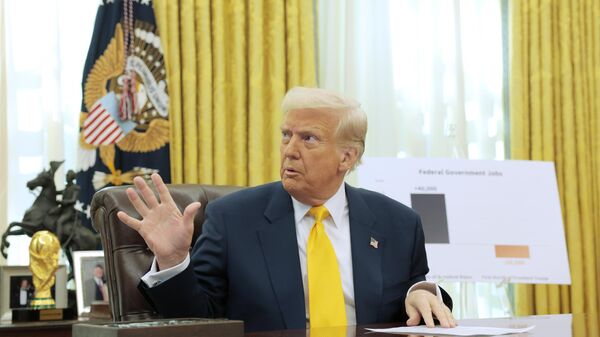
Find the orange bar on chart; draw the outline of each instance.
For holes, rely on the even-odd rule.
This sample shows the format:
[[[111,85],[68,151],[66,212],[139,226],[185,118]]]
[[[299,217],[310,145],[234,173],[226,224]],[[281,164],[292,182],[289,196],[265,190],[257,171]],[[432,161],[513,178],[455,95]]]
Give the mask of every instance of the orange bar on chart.
[[[513,245],[495,245],[495,254],[497,258],[530,258],[529,246]]]

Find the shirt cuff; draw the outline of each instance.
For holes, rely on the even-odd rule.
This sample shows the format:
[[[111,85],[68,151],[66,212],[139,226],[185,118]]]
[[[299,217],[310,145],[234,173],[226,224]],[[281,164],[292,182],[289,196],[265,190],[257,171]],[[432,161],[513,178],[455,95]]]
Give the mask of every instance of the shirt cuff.
[[[159,271],[157,271],[157,267],[156,258],[154,258],[152,263],[151,268],[146,274],[142,276],[141,280],[150,288],[154,287],[165,281],[166,281],[180,273],[184,271],[188,266],[190,262],[189,252],[184,260],[184,261],[177,265],[167,269]]]
[[[414,290],[424,290],[428,291],[436,296],[441,303],[443,303],[443,300],[441,291],[439,287],[435,282],[425,281],[420,281],[411,286],[408,291],[407,294]]]

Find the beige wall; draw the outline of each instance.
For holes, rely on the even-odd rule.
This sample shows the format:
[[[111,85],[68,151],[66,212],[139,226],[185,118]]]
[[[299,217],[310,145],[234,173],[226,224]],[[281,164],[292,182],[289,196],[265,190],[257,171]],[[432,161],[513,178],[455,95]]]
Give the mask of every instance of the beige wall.
[[[6,79],[4,54],[0,52],[0,233],[3,233],[7,224],[7,174],[8,167],[7,162],[7,132],[6,91]],[[5,51],[4,30],[4,1],[0,1],[0,51]],[[0,255],[0,264],[6,264],[4,258]]]

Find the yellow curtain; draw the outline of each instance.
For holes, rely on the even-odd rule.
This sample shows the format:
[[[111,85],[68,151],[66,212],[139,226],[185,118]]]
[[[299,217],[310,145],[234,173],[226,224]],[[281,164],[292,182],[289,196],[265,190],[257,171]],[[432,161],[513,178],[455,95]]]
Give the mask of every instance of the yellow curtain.
[[[0,191],[0,233],[4,233],[8,224],[7,219],[7,188],[8,178],[7,174],[8,170],[7,160],[8,154],[7,142],[8,144],[7,129],[6,82],[6,74],[4,52],[0,52],[0,57],[0,164],[0,186],[4,186]],[[0,51],[5,51],[4,28],[4,2],[0,0]],[[6,262],[2,255],[0,253],[0,265],[2,265]]]
[[[571,286],[548,285],[518,286],[516,290],[516,314],[598,313],[600,282],[600,203],[600,152],[600,2],[595,0],[516,0],[509,2],[511,23],[510,62],[510,126],[511,158],[554,161],[557,175],[570,264],[572,282]],[[589,326],[589,332],[598,337],[597,320],[594,327]]]
[[[280,102],[287,89],[295,85],[315,86],[313,1],[295,0],[237,0],[221,1],[199,0],[155,0],[154,7],[166,61],[170,99],[171,141],[171,174],[173,183],[186,183],[255,185],[279,179],[279,151],[280,137],[279,126],[281,119]]]

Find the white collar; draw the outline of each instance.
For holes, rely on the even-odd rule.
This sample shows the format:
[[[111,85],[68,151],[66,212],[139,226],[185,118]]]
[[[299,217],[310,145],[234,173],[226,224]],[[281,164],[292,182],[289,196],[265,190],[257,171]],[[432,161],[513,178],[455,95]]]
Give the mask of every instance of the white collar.
[[[329,199],[323,204],[328,210],[335,226],[338,227],[342,222],[342,218],[344,210],[348,204],[345,191],[345,184],[343,181],[337,192]],[[299,201],[291,196],[293,204],[295,223],[297,224],[306,216],[312,205],[307,205]]]

